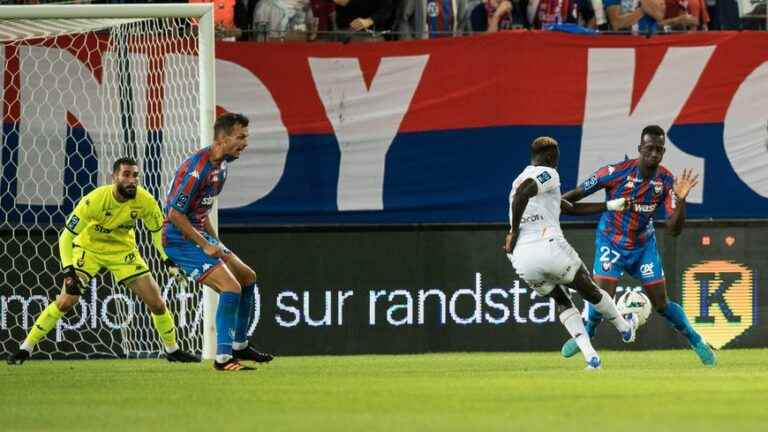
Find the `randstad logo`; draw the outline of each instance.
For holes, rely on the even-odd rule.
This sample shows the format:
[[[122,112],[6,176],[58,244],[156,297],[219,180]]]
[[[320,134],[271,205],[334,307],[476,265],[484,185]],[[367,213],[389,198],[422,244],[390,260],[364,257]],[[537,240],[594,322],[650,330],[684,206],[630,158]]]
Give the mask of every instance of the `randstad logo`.
[[[691,267],[683,273],[683,306],[695,329],[711,344],[716,348],[721,348],[751,327],[757,322],[758,312],[755,302],[757,297],[755,291],[754,272],[746,265],[732,261],[704,261]]]

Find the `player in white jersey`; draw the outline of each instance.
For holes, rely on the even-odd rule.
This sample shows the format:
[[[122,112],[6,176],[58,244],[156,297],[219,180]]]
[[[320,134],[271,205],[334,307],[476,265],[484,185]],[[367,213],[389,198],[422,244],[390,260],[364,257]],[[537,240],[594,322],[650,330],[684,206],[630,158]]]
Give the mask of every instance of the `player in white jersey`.
[[[620,315],[611,296],[597,286],[577,253],[564,238],[559,221],[561,205],[571,208],[577,205],[582,212],[587,207],[601,206],[602,210],[620,210],[626,204],[623,198],[603,203],[591,204],[583,203],[573,204],[561,202],[560,179],[556,168],[559,161],[559,144],[551,137],[539,137],[533,141],[531,148],[531,164],[514,180],[509,199],[509,215],[511,228],[503,247],[518,275],[533,289],[541,295],[552,297],[558,306],[559,319],[578,344],[589,369],[600,368],[601,360],[592,346],[579,313],[564,286],[576,290],[584,299],[595,306],[619,331],[624,342],[634,342],[638,319],[632,314],[626,319]]]

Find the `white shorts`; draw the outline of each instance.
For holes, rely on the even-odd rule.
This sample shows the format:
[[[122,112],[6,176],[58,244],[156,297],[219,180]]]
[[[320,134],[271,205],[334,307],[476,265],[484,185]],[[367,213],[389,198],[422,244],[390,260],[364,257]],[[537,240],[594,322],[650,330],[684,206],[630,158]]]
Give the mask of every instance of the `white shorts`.
[[[583,263],[578,254],[563,237],[555,237],[534,242],[517,245],[513,253],[507,255],[518,275],[533,289],[541,295],[548,295],[557,284],[568,284],[572,282],[576,273]]]

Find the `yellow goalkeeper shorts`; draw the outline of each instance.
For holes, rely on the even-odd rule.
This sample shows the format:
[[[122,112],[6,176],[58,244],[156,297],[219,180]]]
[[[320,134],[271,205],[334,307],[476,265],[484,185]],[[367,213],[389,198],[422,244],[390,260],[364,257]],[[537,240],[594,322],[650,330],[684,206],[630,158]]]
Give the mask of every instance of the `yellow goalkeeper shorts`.
[[[149,273],[150,269],[142,257],[137,249],[128,251],[109,253],[97,253],[86,250],[76,245],[73,248],[73,264],[75,268],[81,276],[81,280],[85,275],[88,283],[101,269],[105,268],[111,273],[117,282],[127,284],[138,277]]]

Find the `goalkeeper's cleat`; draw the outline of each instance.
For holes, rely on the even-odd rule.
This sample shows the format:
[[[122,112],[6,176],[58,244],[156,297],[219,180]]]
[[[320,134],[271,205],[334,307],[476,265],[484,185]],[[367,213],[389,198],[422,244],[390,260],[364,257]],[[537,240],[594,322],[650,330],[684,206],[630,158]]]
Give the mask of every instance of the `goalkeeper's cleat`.
[[[702,339],[700,342],[692,346],[692,348],[696,353],[704,365],[712,367],[716,366],[716,357],[713,350],[709,344]]]
[[[580,350],[577,343],[576,343],[575,339],[571,338],[566,341],[563,345],[561,349],[561,355],[565,358],[569,358],[580,352]]]
[[[272,354],[259,352],[254,347],[248,346],[241,350],[233,350],[233,358],[240,360],[248,360],[253,361],[259,363],[267,363],[273,360],[274,356]]]
[[[596,370],[601,369],[601,361],[599,357],[592,357],[587,363],[585,370]]]
[[[19,349],[18,351],[10,355],[7,359],[7,365],[22,365],[25,361],[29,360],[31,355],[30,352],[24,349]]]
[[[214,369],[218,371],[228,372],[243,371],[250,371],[255,370],[255,368],[247,366],[242,365],[237,359],[233,358],[223,363],[221,363],[214,361]]]
[[[625,316],[625,321],[630,325],[630,329],[624,332],[620,332],[623,342],[627,343],[631,343],[635,341],[637,328],[638,328],[638,319],[636,313],[632,313]]]
[[[190,353],[184,351],[180,349],[178,349],[171,353],[166,353],[166,358],[169,362],[192,363],[197,363],[201,362],[200,357]]]

